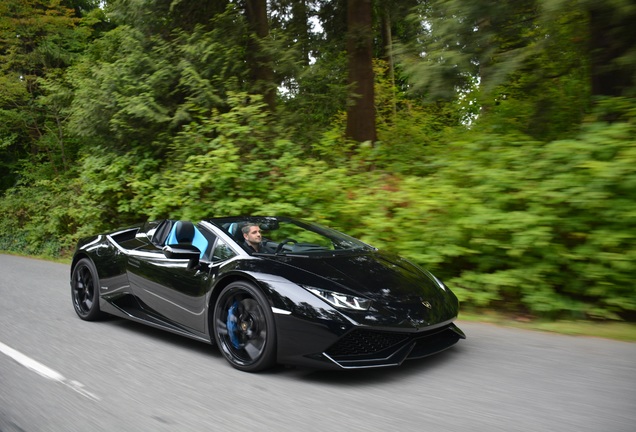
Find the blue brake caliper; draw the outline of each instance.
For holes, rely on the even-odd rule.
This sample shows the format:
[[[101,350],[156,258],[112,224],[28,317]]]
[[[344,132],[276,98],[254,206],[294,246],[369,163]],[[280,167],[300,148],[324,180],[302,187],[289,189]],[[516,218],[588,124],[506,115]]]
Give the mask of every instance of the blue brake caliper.
[[[236,314],[238,307],[238,300],[236,300],[229,309],[228,312],[226,324],[229,337],[232,344],[236,349],[240,348],[240,344],[238,336],[238,318]]]

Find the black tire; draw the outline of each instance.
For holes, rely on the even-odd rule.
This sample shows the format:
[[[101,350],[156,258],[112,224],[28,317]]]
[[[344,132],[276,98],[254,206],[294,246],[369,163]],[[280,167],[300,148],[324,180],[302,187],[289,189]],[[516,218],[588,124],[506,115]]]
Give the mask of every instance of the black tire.
[[[87,321],[94,321],[103,318],[103,314],[100,310],[99,303],[99,281],[96,269],[92,261],[86,257],[77,262],[72,272],[71,287],[72,300],[75,311],[80,318]]]
[[[250,283],[242,281],[236,281],[224,288],[216,302],[213,318],[213,330],[215,340],[221,352],[229,363],[235,368],[243,371],[252,372],[260,371],[272,367],[276,362],[276,336],[273,313],[267,299],[260,290]]]

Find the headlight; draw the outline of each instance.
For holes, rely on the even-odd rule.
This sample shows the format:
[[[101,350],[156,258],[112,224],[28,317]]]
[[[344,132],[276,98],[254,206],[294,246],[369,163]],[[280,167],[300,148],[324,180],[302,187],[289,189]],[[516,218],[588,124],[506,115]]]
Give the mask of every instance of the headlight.
[[[371,300],[363,298],[326,290],[315,288],[306,288],[306,289],[335,307],[356,310],[368,310],[371,304]]]

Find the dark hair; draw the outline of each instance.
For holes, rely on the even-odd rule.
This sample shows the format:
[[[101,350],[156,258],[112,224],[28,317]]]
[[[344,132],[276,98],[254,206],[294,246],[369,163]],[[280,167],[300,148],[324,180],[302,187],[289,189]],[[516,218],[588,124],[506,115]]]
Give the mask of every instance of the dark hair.
[[[248,234],[250,230],[250,227],[255,226],[259,227],[259,224],[255,223],[246,223],[241,229],[242,233],[244,234]]]

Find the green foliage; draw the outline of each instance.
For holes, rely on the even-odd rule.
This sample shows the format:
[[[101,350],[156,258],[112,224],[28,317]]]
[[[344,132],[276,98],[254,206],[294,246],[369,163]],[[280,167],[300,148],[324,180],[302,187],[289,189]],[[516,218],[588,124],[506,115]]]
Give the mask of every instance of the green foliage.
[[[122,25],[106,33],[91,46],[83,62],[68,70],[76,89],[69,126],[73,134],[96,138],[102,145],[124,152],[133,147],[151,148],[161,157],[172,139],[183,126],[193,121],[201,110],[227,109],[227,92],[240,90],[246,86],[247,71],[238,59],[245,56],[245,38],[242,19],[236,10],[231,8],[212,19],[212,30],[199,24],[189,33],[176,28],[169,39],[162,34],[150,35],[138,28]]]
[[[53,257],[68,256],[77,239],[73,234],[70,214],[72,210],[67,207],[72,198],[71,191],[66,189],[67,182],[38,179],[32,178],[33,182],[29,181],[25,185],[11,189],[6,193],[0,203],[0,211],[3,216],[0,220],[0,250],[16,251],[23,254]]]
[[[33,0],[29,1],[6,0],[0,3],[0,161],[0,192],[16,184],[19,178],[18,170],[24,158],[32,158],[34,162],[43,160],[40,154],[45,154],[53,172],[66,170],[64,136],[61,131],[65,119],[56,100],[45,100],[53,82],[59,79],[63,69],[75,62],[86,46],[90,38],[90,30],[71,8],[58,1]]]
[[[108,138],[109,145],[118,148],[128,147],[131,143],[152,141],[159,130],[169,124],[170,114],[161,101],[169,90],[171,79],[176,74],[170,62],[169,53],[161,41],[149,42],[138,32],[131,28],[120,27],[113,30],[94,44],[84,61],[69,70],[75,90],[69,127],[76,135],[103,138]]]
[[[363,147],[354,151],[342,170],[313,174],[322,191],[327,191],[320,202],[309,203],[314,209],[312,218],[342,229],[374,245],[401,253],[438,274],[454,289],[464,304],[549,317],[620,319],[632,317],[636,309],[636,291],[630,281],[636,273],[634,219],[636,215],[636,148],[633,110],[634,104],[623,99],[602,105],[598,116],[624,120],[610,124],[597,122],[587,124],[576,139],[559,140],[544,144],[522,136],[465,133],[467,140],[458,134],[446,144],[429,150],[427,175],[397,174],[379,170],[359,170],[374,151]],[[326,139],[321,145],[324,150],[330,141]],[[290,189],[288,203],[295,196]]]
[[[291,82],[284,82],[285,91],[282,96],[284,104],[285,114],[280,120],[295,132],[300,141],[310,143],[315,142],[325,130],[333,125],[334,119],[340,115],[346,105],[347,89],[346,52],[340,51],[323,57],[320,62],[310,68],[303,68]],[[297,128],[300,123],[303,127]]]
[[[78,184],[82,185],[82,193],[77,200],[78,210],[76,214],[79,226],[83,227],[83,231],[100,231],[112,226],[112,220],[121,226],[137,222],[139,217],[143,214],[136,205],[135,198],[148,197],[152,187],[148,184],[148,177],[156,171],[159,161],[153,159],[150,154],[135,150],[122,155],[97,148],[92,155],[86,157],[83,161],[78,177]]]
[[[229,93],[228,103],[232,106],[228,112],[213,110],[210,115],[188,125],[175,137],[166,163],[157,179],[161,179],[152,195],[151,215],[156,216],[162,215],[179,216],[193,219],[228,214],[241,214],[275,212],[297,215],[302,214],[316,197],[298,191],[305,189],[306,180],[327,167],[323,162],[311,160],[302,162],[302,149],[272,127],[269,120],[270,114],[259,96]]]
[[[558,139],[574,133],[590,103],[590,71],[588,62],[589,28],[588,12],[583,2],[565,0],[557,7],[544,1],[514,2],[483,1],[479,2],[453,1],[444,0],[423,3],[413,10],[411,18],[419,22],[425,19],[428,23],[422,36],[409,41],[401,41],[396,50],[402,71],[410,80],[409,92],[433,100],[457,101],[463,107],[468,121],[478,117],[477,127],[500,134],[520,132],[543,141]]]
[[[441,276],[467,306],[550,317],[628,319],[636,317],[635,273],[636,101],[628,98],[592,99],[587,7],[594,2],[570,0],[512,3],[494,2],[382,2],[377,9],[379,41],[390,28],[403,49],[400,64],[385,46],[377,46],[374,62],[378,142],[357,143],[344,139],[346,104],[345,1],[313,3],[319,10],[303,9],[321,20],[325,33],[306,33],[307,22],[288,13],[303,10],[275,1],[271,35],[258,46],[273,61],[274,86],[282,86],[275,112],[249,91],[256,85],[247,65],[249,36],[240,2],[209,2],[205,6],[162,0],[109,2],[105,12],[90,2],[75,2],[73,11],[56,2],[10,0],[0,5],[0,186],[0,248],[35,255],[68,256],[77,238],[143,220],[167,217],[193,219],[232,214],[284,214],[320,222],[407,257]],[[627,7],[627,0],[615,1],[611,17]],[[624,55],[615,62],[634,63]],[[411,10],[413,21],[403,19]]]
[[[348,203],[348,218],[360,221],[359,236],[373,244],[393,249],[432,269],[447,280],[465,303],[549,316],[567,315],[615,319],[635,313],[636,291],[630,281],[636,273],[636,233],[631,228],[635,223],[636,181],[636,148],[634,124],[625,123],[607,124],[595,123],[587,126],[577,139],[556,141],[544,145],[527,139],[489,135],[470,135],[471,141],[454,141],[434,158],[438,168],[434,173],[425,177],[380,177],[366,182],[366,187]]]

